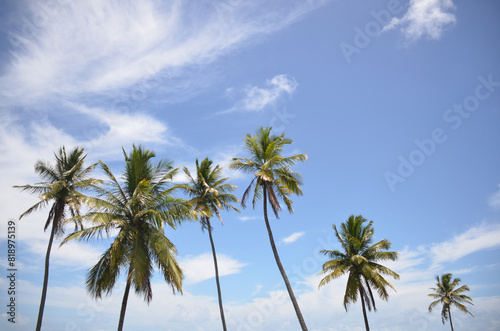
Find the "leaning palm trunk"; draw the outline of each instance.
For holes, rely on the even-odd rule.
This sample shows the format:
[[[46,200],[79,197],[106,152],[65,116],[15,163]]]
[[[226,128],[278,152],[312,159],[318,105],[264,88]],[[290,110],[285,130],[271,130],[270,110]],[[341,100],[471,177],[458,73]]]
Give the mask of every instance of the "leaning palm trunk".
[[[307,331],[308,330],[296,299],[292,288],[289,282],[288,278],[280,260],[274,240],[267,214],[267,189],[268,188],[264,187],[263,192],[264,219],[265,219],[266,226],[268,233],[270,242],[277,265],[284,281],[289,295],[296,313],[298,319],[300,324],[303,331]]]
[[[36,327],[36,331],[40,331],[42,323],[43,315],[47,291],[49,272],[49,266],[50,254],[52,245],[56,230],[55,222],[53,222],[50,236],[46,254],[45,263],[44,279],[43,282],[42,292],[37,323]]]
[[[120,316],[119,320],[118,331],[122,331],[123,327],[126,310],[131,282],[131,275],[132,271],[130,268],[128,273],[126,285],[121,307]]]
[[[364,293],[361,287],[360,292],[360,296],[362,304],[362,308],[363,314],[366,330],[366,331],[370,331],[367,315],[365,304]]]
[[[45,304],[47,291],[49,274],[49,265],[51,249],[55,235],[57,231],[64,213],[64,201],[58,199],[54,204],[51,209],[49,213],[49,221],[52,216],[52,225],[51,232],[47,249],[46,253],[44,277],[38,318],[37,320],[36,331],[40,331],[41,329],[42,323]]]
[[[454,331],[452,320],[451,315],[451,309],[448,309],[449,317],[450,322],[451,330]]]
[[[227,331],[225,319],[224,315],[224,311],[222,301],[221,289],[219,279],[218,265],[217,260],[215,248],[212,236],[210,222],[207,217],[206,221],[212,250],[214,263],[215,273],[218,295],[219,306],[221,318],[223,329],[225,331]]]

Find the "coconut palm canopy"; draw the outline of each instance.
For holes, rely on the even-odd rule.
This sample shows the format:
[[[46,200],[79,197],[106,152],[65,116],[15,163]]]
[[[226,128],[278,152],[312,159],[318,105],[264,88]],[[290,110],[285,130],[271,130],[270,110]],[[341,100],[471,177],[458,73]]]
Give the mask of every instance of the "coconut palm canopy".
[[[392,243],[385,238],[373,244],[374,234],[373,221],[369,222],[360,215],[356,216],[351,215],[348,220],[340,225],[340,232],[333,224],[335,235],[341,245],[341,250],[323,250],[319,251],[331,260],[324,262],[321,273],[325,275],[319,283],[319,288],[344,274],[348,275],[343,302],[346,312],[351,303],[355,303],[360,297],[362,306],[366,329],[369,330],[366,309],[376,311],[374,292],[384,300],[389,300],[388,288],[395,288],[386,280],[387,275],[399,280],[399,275],[395,272],[381,264],[385,261],[395,261],[398,257],[398,252],[388,251]]]
[[[444,323],[449,320],[452,331],[453,329],[453,325],[451,312],[452,308],[462,312],[467,313],[473,316],[468,309],[466,305],[473,305],[472,299],[463,293],[470,291],[470,288],[466,285],[459,286],[461,279],[459,278],[453,278],[452,273],[446,273],[440,277],[436,275],[436,287],[431,289],[433,293],[428,294],[428,296],[436,300],[429,305],[429,312],[432,312],[437,306],[441,306],[441,317],[443,325]]]

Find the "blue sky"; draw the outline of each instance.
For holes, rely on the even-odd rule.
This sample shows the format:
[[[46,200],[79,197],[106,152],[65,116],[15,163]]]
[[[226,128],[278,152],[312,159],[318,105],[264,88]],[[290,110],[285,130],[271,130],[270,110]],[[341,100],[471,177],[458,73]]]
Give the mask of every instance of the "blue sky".
[[[374,221],[376,239],[388,238],[401,257],[389,266],[401,276],[387,302],[377,300],[378,312],[368,314],[372,330],[446,330],[437,311],[428,314],[428,294],[436,275],[450,271],[470,287],[475,306],[469,308],[475,318],[456,312],[453,318],[457,330],[495,330],[500,323],[500,159],[497,146],[500,139],[500,84],[499,3],[492,0],[389,0],[357,1],[297,0],[139,1],[4,1],[0,2],[0,168],[2,173],[0,207],[2,212],[1,247],[6,252],[7,220],[16,218],[38,199],[11,187],[38,181],[32,169],[36,159],[51,160],[59,147],[85,146],[89,162],[104,161],[118,174],[123,166],[122,147],[129,151],[133,143],[143,145],[180,166],[194,167],[195,159],[209,157],[224,168],[240,199],[251,177],[226,169],[232,157],[244,157],[243,137],[260,126],[271,126],[294,140],[284,154],[308,153],[309,159],[295,168],[304,175],[303,196],[294,198],[294,215],[284,213],[271,223],[280,254],[310,330],[364,330],[360,303],[343,310],[344,277],[318,290],[321,266],[326,260],[317,251],[340,248],[333,237],[332,224],[339,224],[355,213]],[[222,288],[228,326],[231,330],[298,330],[298,324],[270,249],[260,206],[222,215],[225,225],[215,224],[214,238],[220,263]],[[149,306],[134,294],[130,297],[125,324],[126,330],[220,330],[220,323],[208,236],[195,224],[185,224],[177,230],[166,230],[179,252],[178,258],[185,273],[184,294],[173,296],[161,277],[153,278],[153,299]],[[53,250],[44,326],[46,330],[115,330],[124,286],[123,278],[110,297],[95,302],[86,294],[84,284],[85,271],[95,263],[109,241],[75,242]],[[17,222],[18,314],[15,328],[7,322],[5,311],[0,312],[0,329],[32,330],[35,324],[43,277],[43,260],[49,233],[42,232],[47,209]],[[0,277],[0,288],[7,289],[7,279]],[[2,306],[8,299],[5,290],[1,290]],[[6,268],[6,253],[0,260]]]

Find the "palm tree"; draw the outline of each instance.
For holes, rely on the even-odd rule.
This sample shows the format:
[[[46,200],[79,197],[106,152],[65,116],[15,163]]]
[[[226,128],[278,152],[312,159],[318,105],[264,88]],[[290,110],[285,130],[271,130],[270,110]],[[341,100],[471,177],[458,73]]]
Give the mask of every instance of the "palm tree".
[[[291,194],[302,195],[300,174],[289,169],[299,161],[303,161],[307,160],[307,154],[299,154],[285,158],[281,155],[285,146],[292,143],[291,139],[285,137],[285,133],[278,136],[271,134],[272,127],[266,128],[261,127],[257,131],[255,137],[248,134],[245,139],[245,147],[250,154],[250,158],[234,158],[230,168],[253,174],[254,176],[250,184],[244,193],[241,202],[244,209],[246,207],[245,203],[253,189],[253,196],[252,203],[254,208],[258,200],[263,200],[263,204],[264,218],[272,250],[279,270],[284,281],[302,330],[308,330],[288,278],[282,265],[278,254],[268,218],[267,205],[269,203],[276,217],[279,218],[278,214],[281,209],[279,201],[283,201],[288,209],[289,213],[293,213]]]
[[[229,193],[237,188],[227,183],[228,178],[222,178],[221,173],[222,169],[217,165],[215,168],[211,168],[213,162],[206,158],[199,165],[198,158],[196,161],[196,178],[194,178],[186,167],[182,168],[189,179],[189,184],[177,185],[191,198],[190,202],[196,210],[202,212],[201,217],[201,222],[202,230],[207,229],[209,236],[213,256],[220,312],[223,330],[227,330],[225,321],[219,277],[218,265],[214,243],[212,236],[212,227],[210,223],[210,218],[215,214],[223,224],[219,209],[240,211],[230,204],[239,201],[235,196]]]
[[[77,147],[72,150],[67,154],[64,146],[59,149],[58,153],[54,153],[56,161],[55,165],[45,161],[39,160],[35,164],[35,171],[44,181],[32,185],[14,186],[30,193],[39,195],[40,201],[31,207],[20,216],[20,219],[52,203],[47,220],[44,227],[44,232],[51,224],[51,231],[47,248],[45,260],[45,268],[41,299],[40,304],[36,328],[37,331],[41,329],[42,322],[48,283],[50,254],[53,241],[55,236],[61,235],[64,231],[62,222],[66,217],[68,211],[72,216],[76,216],[79,212],[83,195],[80,191],[100,181],[88,177],[90,173],[94,168],[95,164],[85,168],[84,163],[85,157],[83,148]],[[81,224],[75,223],[77,229]]]
[[[336,236],[342,247],[342,250],[321,250],[320,252],[332,259],[323,264],[321,273],[327,275],[319,282],[319,288],[344,274],[348,274],[347,284],[344,299],[344,306],[347,312],[349,303],[355,303],[359,296],[361,299],[364,319],[366,330],[369,331],[369,326],[365,306],[367,306],[369,311],[376,310],[375,302],[372,289],[376,290],[380,297],[387,301],[389,296],[386,288],[388,286],[395,290],[393,286],[382,276],[385,275],[391,276],[398,280],[400,275],[377,262],[390,260],[395,261],[398,257],[398,253],[389,251],[391,244],[388,240],[384,239],[372,245],[374,230],[372,226],[373,220],[366,225],[362,225],[368,221],[360,215],[358,216],[351,215],[346,222],[342,223],[339,232],[334,224],[333,226]]]
[[[103,294],[110,295],[122,269],[126,269],[126,284],[121,307],[118,330],[122,330],[130,288],[133,286],[136,293],[144,296],[144,300],[148,303],[152,300],[151,278],[155,264],[167,283],[171,284],[173,292],[182,292],[183,273],[175,258],[177,252],[175,246],[164,234],[164,222],[173,228],[181,219],[190,217],[189,205],[184,200],[172,198],[172,187],[168,186],[177,169],[172,169],[170,161],[162,160],[155,163],[151,159],[156,156],[153,152],[134,145],[130,155],[125,154],[125,168],[123,174],[123,184],[119,183],[106,164],[100,163],[107,177],[107,181],[103,187],[96,186],[97,197],[88,197],[85,202],[91,210],[80,218],[89,223],[89,227],[73,233],[63,240],[63,244],[72,239],[78,240],[102,237],[105,232],[108,236],[113,229],[119,231],[111,245],[103,254],[97,264],[88,271],[86,278],[86,290],[96,299],[101,298]]]
[[[461,280],[457,278],[452,279],[452,273],[445,273],[440,277],[436,275],[436,288],[430,288],[435,292],[427,295],[431,297],[437,299],[430,304],[429,308],[429,312],[432,312],[433,308],[440,303],[443,305],[441,313],[442,323],[445,324],[445,321],[449,319],[452,331],[454,331],[451,314],[451,306],[455,306],[461,311],[469,314],[474,317],[462,303],[473,305],[472,299],[463,293],[470,290],[467,285],[462,285],[461,287],[457,288]]]

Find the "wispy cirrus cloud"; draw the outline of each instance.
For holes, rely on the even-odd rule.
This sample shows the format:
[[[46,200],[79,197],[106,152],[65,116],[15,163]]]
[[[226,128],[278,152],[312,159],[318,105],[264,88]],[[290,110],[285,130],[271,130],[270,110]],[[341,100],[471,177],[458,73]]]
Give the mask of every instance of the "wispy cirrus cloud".
[[[220,113],[228,113],[236,111],[262,111],[270,107],[275,106],[278,102],[282,101],[285,97],[290,96],[294,93],[298,86],[297,82],[293,76],[284,74],[274,76],[274,77],[265,81],[265,87],[261,87],[248,85],[241,90],[241,97],[231,108]],[[231,88],[226,91],[226,94],[234,94],[234,88]]]
[[[408,11],[400,18],[393,18],[389,24],[383,30],[389,30],[398,28],[409,41],[415,41],[426,36],[432,39],[440,39],[444,30],[453,25],[457,20],[452,12],[455,8],[454,4],[452,0],[410,0]]]
[[[499,248],[500,246],[500,224],[491,224],[483,223],[479,225],[472,227],[463,233],[455,236],[454,238],[448,241],[433,245],[430,249],[432,255],[433,263],[438,265],[442,263],[455,261],[470,254],[472,254],[483,250]]]
[[[161,3],[153,0],[135,1],[112,1],[74,1],[56,5],[43,22],[31,22],[37,13],[45,13],[43,7],[36,2],[26,2],[25,15],[12,20],[7,37],[11,44],[11,62],[5,65],[0,81],[3,87],[0,93],[11,105],[32,104],[52,96],[62,97],[73,100],[86,94],[114,93],[146,79],[151,83],[156,75],[161,75],[158,89],[168,89],[168,79],[186,74],[182,69],[190,66],[207,64],[260,34],[267,34],[282,29],[327,1],[322,0],[302,1],[288,1],[286,6],[275,6],[262,1],[247,2],[225,0],[193,4],[179,0]],[[187,89],[191,89],[193,84],[185,84]],[[282,84],[276,80],[273,84]],[[248,93],[260,93],[256,90]],[[256,104],[249,107],[260,107]]]

